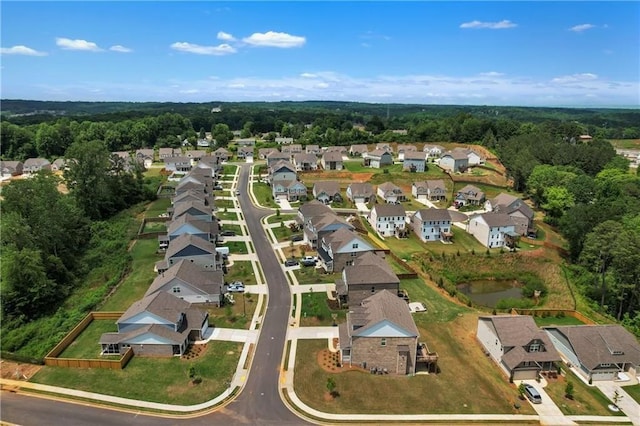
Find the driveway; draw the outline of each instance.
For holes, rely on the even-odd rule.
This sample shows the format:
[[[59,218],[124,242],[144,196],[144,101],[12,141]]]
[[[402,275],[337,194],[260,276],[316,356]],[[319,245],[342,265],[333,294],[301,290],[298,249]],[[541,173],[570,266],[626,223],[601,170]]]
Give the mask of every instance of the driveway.
[[[366,203],[361,203],[359,202],[355,204],[358,211],[359,212],[365,212],[363,213],[369,212],[369,209]]]
[[[545,391],[543,387],[546,383],[544,379],[539,383],[535,380],[526,380],[520,381],[534,387],[539,393],[540,392],[542,404],[532,404],[527,398],[527,402],[530,403],[539,416],[541,425],[551,425],[555,426],[568,425],[576,425],[578,424],[565,416]],[[515,381],[516,385],[519,385],[519,382]]]
[[[278,199],[277,198],[276,203],[280,206],[281,210],[292,210],[292,206],[290,204],[288,200],[284,199]]]
[[[640,426],[640,405],[624,391],[624,387],[613,381],[595,381],[595,386],[611,401],[616,390],[622,396],[617,405],[627,416],[635,426]]]

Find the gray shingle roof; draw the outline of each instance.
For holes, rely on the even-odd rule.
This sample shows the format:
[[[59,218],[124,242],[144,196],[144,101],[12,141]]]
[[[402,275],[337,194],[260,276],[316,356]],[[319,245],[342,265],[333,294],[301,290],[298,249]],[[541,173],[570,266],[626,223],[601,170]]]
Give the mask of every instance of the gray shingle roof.
[[[352,197],[362,197],[360,196],[369,197],[374,194],[373,186],[369,183],[365,182],[361,183],[355,182],[348,185],[351,190]]]
[[[173,240],[170,243],[165,255],[165,259],[169,259],[175,256],[179,252],[190,245],[194,246],[213,255],[216,253],[215,246],[211,243],[199,237],[197,237],[191,234],[181,234]]]
[[[426,159],[425,153],[423,152],[412,151],[408,151],[404,153],[404,160],[412,160],[425,161]]]
[[[502,227],[513,226],[515,225],[509,215],[500,213],[484,213],[479,216],[482,217],[489,227]]]
[[[349,313],[351,325],[360,325],[361,327],[351,332],[353,337],[363,334],[371,327],[385,320],[390,322],[403,329],[409,334],[413,336],[419,336],[419,332],[411,315],[408,304],[402,299],[395,294],[387,290],[382,290],[363,300],[361,305],[352,307]]]
[[[158,291],[165,285],[174,279],[178,279],[195,289],[200,291],[204,294],[220,294],[220,288],[224,283],[224,276],[222,271],[217,271],[205,270],[198,265],[181,259],[179,262],[173,265],[163,273],[157,276],[152,283],[145,294],[145,296],[151,295]]]
[[[377,217],[389,217],[393,216],[396,217],[401,216],[405,216],[406,212],[404,206],[397,204],[377,204],[373,207],[372,212],[375,210]]]
[[[329,245],[334,253],[344,246],[346,244],[356,239],[364,242],[366,242],[350,229],[345,227],[346,228],[340,228],[334,232],[330,234],[323,237],[324,242]]]
[[[299,212],[301,213],[305,220],[325,213],[333,213],[332,209],[321,202],[317,200],[313,200],[307,203],[306,203],[299,207]]]
[[[323,160],[326,162],[341,162],[343,161],[341,153],[336,151],[328,151],[323,154]]]
[[[337,181],[319,181],[314,184],[313,190],[314,194],[319,194],[324,192],[330,195],[336,194],[340,192],[340,183]]]
[[[357,285],[368,285],[378,283],[399,283],[399,279],[384,258],[372,252],[366,252],[355,259],[353,265],[345,267],[344,272],[347,286]]]
[[[117,321],[119,323],[123,323],[137,315],[143,312],[149,312],[172,323],[177,323],[183,313],[190,308],[191,304],[177,297],[165,292],[161,292],[147,296],[142,299],[135,302],[129,307]]]
[[[218,233],[217,224],[212,221],[206,221],[198,219],[194,216],[187,213],[171,221],[168,226],[168,234],[172,234],[176,232],[182,225],[188,224],[194,227],[203,233],[209,233],[213,235],[217,235]]]

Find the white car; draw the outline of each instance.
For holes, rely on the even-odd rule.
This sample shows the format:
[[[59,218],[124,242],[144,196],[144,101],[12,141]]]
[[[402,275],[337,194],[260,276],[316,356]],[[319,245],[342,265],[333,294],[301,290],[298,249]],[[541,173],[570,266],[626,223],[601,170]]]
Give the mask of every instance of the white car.
[[[239,281],[234,282],[227,285],[227,291],[231,293],[238,292],[236,293],[241,293],[245,291],[245,288],[243,283]]]

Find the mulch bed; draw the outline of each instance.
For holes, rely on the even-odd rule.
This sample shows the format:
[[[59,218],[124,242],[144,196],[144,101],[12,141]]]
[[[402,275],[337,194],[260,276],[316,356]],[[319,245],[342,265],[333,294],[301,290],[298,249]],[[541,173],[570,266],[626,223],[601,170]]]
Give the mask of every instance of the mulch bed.
[[[346,365],[339,366],[340,356],[338,352],[332,352],[328,349],[324,349],[319,351],[317,357],[317,361],[321,368],[325,371],[331,373],[340,373],[350,371],[359,371],[366,372],[365,370],[359,367]]]
[[[181,359],[186,360],[196,359],[197,358],[201,356],[205,353],[207,346],[207,344],[195,344],[190,346],[187,350],[181,357]]]

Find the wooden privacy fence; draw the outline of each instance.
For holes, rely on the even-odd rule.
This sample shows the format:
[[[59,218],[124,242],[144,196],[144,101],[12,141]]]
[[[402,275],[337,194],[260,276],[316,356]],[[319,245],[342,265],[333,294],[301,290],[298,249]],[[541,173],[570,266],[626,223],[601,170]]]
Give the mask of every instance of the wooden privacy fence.
[[[595,324],[595,322],[589,318],[579,312],[574,310],[552,309],[518,309],[514,308],[511,310],[511,314],[520,315],[530,315],[536,317],[548,316],[552,317],[556,317],[560,314],[561,315],[569,316],[577,319],[585,324]]]
[[[134,355],[133,351],[130,347],[119,359],[87,359],[65,358],[59,358],[60,354],[90,325],[93,320],[117,320],[124,313],[120,312],[91,312],[79,322],[45,357],[44,360],[45,365],[72,368],[91,368],[114,369],[123,369],[129,361]]]

